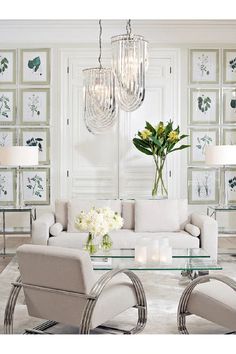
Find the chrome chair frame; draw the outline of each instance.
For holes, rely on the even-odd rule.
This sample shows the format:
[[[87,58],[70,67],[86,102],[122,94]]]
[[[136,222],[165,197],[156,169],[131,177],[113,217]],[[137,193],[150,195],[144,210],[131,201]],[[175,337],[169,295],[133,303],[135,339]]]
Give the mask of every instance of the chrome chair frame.
[[[136,274],[129,270],[125,269],[113,269],[100,277],[91,290],[89,295],[86,295],[73,292],[50,288],[36,286],[22,283],[20,275],[17,279],[16,282],[12,283],[12,287],[5,310],[4,323],[4,334],[13,334],[14,311],[16,303],[20,290],[25,287],[38,288],[42,290],[53,292],[58,292],[69,295],[75,295],[86,298],[87,300],[82,316],[81,322],[79,328],[80,334],[90,334],[90,329],[91,321],[94,309],[99,298],[106,285],[117,275],[121,273],[125,274],[131,281],[133,285],[138,305],[134,306],[138,311],[138,318],[136,326],[130,330],[123,330],[102,325],[98,327],[105,331],[110,331],[118,333],[122,332],[124,334],[137,334],[143,330],[147,321],[147,305],[146,298],[143,286]],[[57,322],[49,320],[31,329],[26,329],[24,334],[45,334],[45,330],[57,324]]]
[[[179,302],[177,314],[177,322],[178,330],[180,334],[189,334],[189,333],[186,327],[186,317],[190,315],[192,315],[193,314],[187,311],[188,303],[191,297],[193,291],[197,285],[210,281],[212,279],[219,281],[223,283],[224,283],[230,287],[235,291],[236,291],[236,282],[230,278],[226,276],[220,275],[221,276],[207,275],[205,276],[201,276],[193,280],[186,288],[182,294],[182,295]]]

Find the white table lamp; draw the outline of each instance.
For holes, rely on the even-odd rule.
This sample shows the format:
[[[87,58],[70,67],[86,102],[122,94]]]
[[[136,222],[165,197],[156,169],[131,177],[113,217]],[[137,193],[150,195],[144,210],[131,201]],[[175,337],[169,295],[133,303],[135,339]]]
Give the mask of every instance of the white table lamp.
[[[8,147],[0,147],[0,167],[17,167],[17,207],[23,207],[22,184],[22,176],[20,172],[20,167],[34,166],[38,165],[38,146],[12,146]]]
[[[229,166],[236,165],[236,145],[216,145],[218,146],[211,145],[206,148],[206,153],[205,162],[207,165],[214,166],[223,167],[223,176],[220,191],[221,192],[220,205],[226,207],[228,206],[228,195],[227,191],[228,189],[226,185],[225,184],[225,170],[226,166]]]

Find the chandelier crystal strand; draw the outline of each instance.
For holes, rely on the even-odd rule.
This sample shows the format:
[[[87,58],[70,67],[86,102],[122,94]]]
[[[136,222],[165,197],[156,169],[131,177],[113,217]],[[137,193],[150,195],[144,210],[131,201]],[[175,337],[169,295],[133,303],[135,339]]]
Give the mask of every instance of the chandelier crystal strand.
[[[116,79],[116,93],[117,101],[121,109],[130,112],[135,110],[140,107],[145,97],[145,76],[148,64],[148,42],[141,36],[132,34],[130,20],[128,20],[126,26],[127,34],[116,36],[111,38],[112,52],[112,66]]]
[[[99,20],[100,33],[99,34],[99,54],[98,59],[99,67],[95,68],[83,69],[84,87],[84,118],[85,124],[87,128],[91,133],[96,134],[101,134],[105,133],[113,126],[116,121],[118,110],[115,97],[115,77],[113,71],[109,68],[103,68],[102,63],[102,52],[101,41],[102,31],[101,20]]]

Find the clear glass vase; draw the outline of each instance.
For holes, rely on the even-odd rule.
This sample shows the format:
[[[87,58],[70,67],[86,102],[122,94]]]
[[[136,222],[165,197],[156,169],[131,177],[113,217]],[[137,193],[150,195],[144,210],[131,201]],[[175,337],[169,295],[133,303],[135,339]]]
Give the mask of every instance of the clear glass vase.
[[[111,237],[107,234],[105,234],[102,239],[101,246],[101,248],[105,251],[109,251],[112,247],[113,243]]]
[[[84,250],[88,251],[90,255],[91,255],[95,254],[98,250],[99,249],[99,245],[96,240],[96,236],[94,234],[90,233],[89,234],[87,238],[86,242],[84,246]]]
[[[156,166],[154,182],[152,192],[152,197],[158,199],[167,199],[168,197],[168,192],[167,187],[164,180],[163,175],[164,163],[162,167],[160,167]]]

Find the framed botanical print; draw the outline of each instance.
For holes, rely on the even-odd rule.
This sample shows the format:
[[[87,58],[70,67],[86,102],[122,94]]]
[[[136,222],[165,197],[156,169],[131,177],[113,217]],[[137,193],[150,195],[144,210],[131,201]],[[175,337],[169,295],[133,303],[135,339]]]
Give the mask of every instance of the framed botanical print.
[[[0,131],[0,147],[3,147],[12,146],[16,145],[17,141],[16,136],[16,129],[12,128],[1,128]]]
[[[12,89],[0,89],[0,125],[14,125],[16,121],[16,90]]]
[[[21,49],[21,71],[20,69],[21,76],[21,84],[35,84],[40,85],[38,84],[49,85],[50,83],[50,48],[44,49]]]
[[[222,141],[223,145],[236,145],[236,129],[235,127],[233,128],[223,128],[222,133]]]
[[[0,168],[0,205],[4,206],[9,205],[15,205],[16,203],[16,189],[17,191],[16,184],[16,169],[14,168]]]
[[[205,154],[207,146],[212,145],[218,145],[219,141],[219,131],[217,128],[201,129],[197,129],[191,128],[189,132],[190,145],[191,145],[189,149],[189,163],[192,164],[204,164],[205,162]]]
[[[22,170],[23,190],[23,197],[25,205],[46,205],[50,204],[50,168],[26,168]]]
[[[235,89],[224,89],[223,92],[223,123],[225,124],[229,124],[236,123],[236,106]]]
[[[32,88],[28,89],[21,89],[21,106],[20,115],[22,125],[49,125],[50,113],[50,93],[49,89],[35,89]]]
[[[223,83],[226,84],[236,83],[236,49],[224,49],[223,52]]]
[[[230,204],[236,204],[236,168],[228,168],[225,170],[225,193],[227,193],[227,199]],[[222,175],[224,172],[224,171],[222,171]]]
[[[20,132],[20,144],[24,146],[38,146],[39,154],[39,164],[49,164],[50,162],[49,154],[50,144],[50,139],[49,128],[22,128]]]
[[[219,120],[219,89],[190,89],[190,102],[189,113],[190,119],[189,121],[190,125],[197,125],[214,124],[218,124]]]
[[[15,84],[16,82],[16,50],[2,49],[0,49],[0,84]]]
[[[219,82],[219,49],[190,49],[189,56],[189,69],[190,83],[194,84],[195,83],[206,83],[213,84]]]
[[[219,174],[218,170],[210,168],[188,168],[188,200],[189,204],[217,204],[219,201],[219,193],[218,189],[219,181]]]

